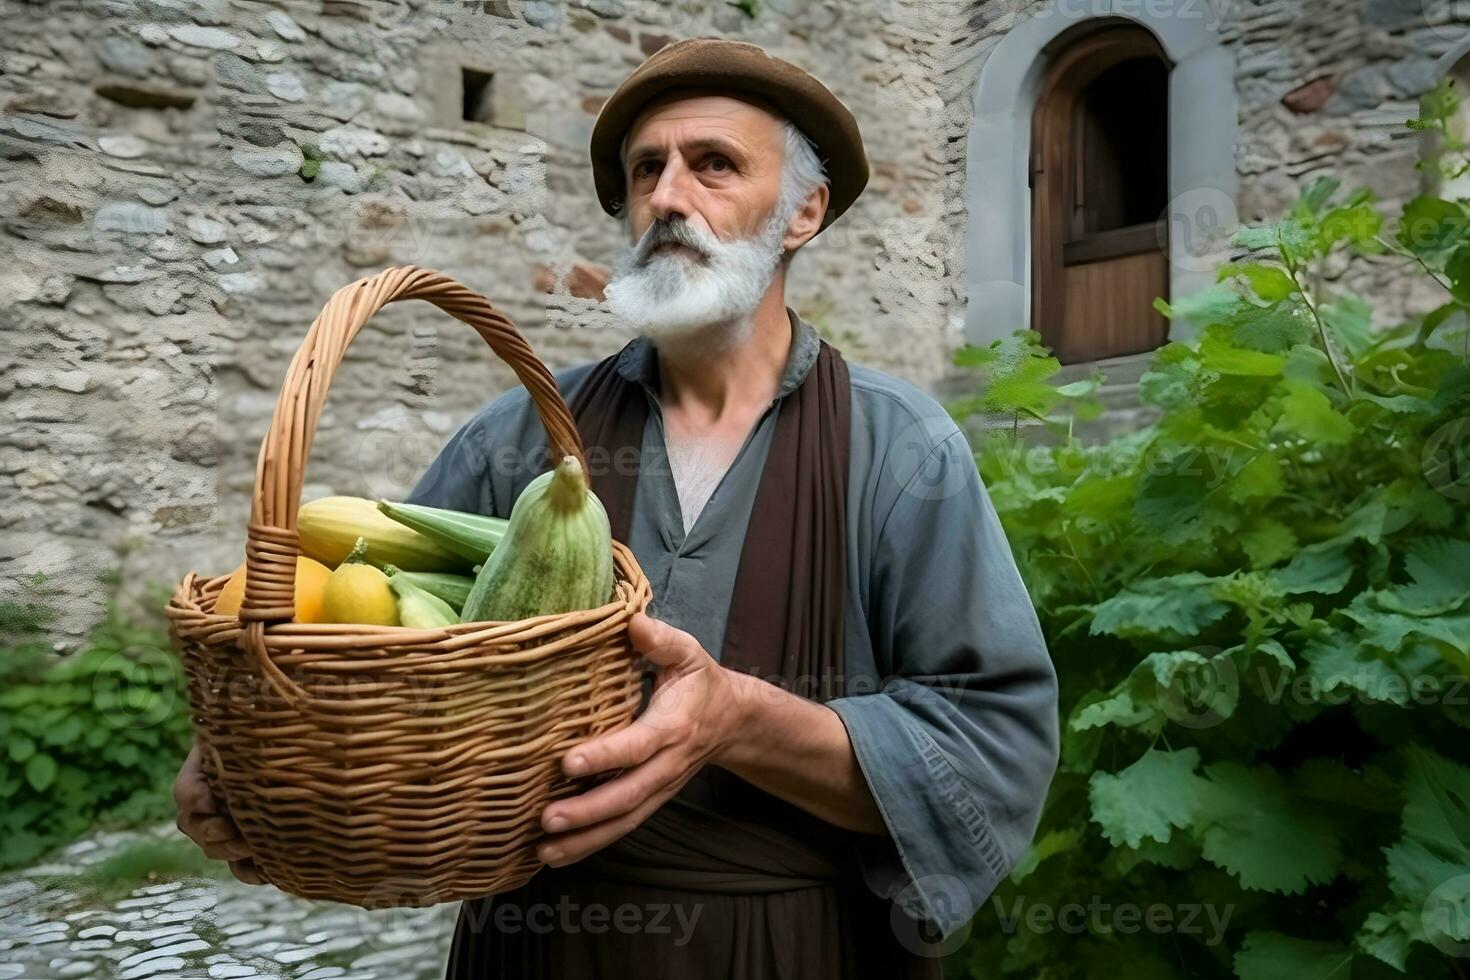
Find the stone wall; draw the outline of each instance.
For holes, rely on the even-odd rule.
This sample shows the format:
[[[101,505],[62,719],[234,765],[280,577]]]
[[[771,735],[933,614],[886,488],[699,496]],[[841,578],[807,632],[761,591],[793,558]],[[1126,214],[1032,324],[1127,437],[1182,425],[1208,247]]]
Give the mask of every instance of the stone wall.
[[[63,591],[64,631],[84,631],[101,609],[97,573],[119,565],[135,602],[148,580],[171,584],[187,569],[223,574],[240,561],[256,459],[286,365],[315,314],[335,289],[387,266],[411,263],[440,269],[484,293],[508,312],[552,368],[610,353],[630,336],[564,281],[579,264],[611,261],[621,228],[596,206],[585,152],[600,103],[635,65],[671,38],[710,33],[751,39],[812,68],[853,107],[865,131],[875,175],[864,202],[796,261],[789,300],[855,358],[923,383],[938,374],[957,333],[954,256],[929,231],[946,217],[945,147],[932,123],[943,110],[927,53],[935,44],[898,23],[900,10],[879,5],[792,13],[770,4],[756,18],[730,4],[620,1],[440,3],[435,0],[59,0],[51,3],[5,2],[1,196],[0,295],[7,297],[4,394],[11,419],[0,454],[7,503],[0,575],[13,595],[22,579],[42,571]],[[353,343],[318,426],[303,493],[402,494],[461,419],[514,381],[472,332],[425,304],[384,310]],[[492,75],[471,121],[463,111],[466,71]]]
[[[505,309],[552,368],[615,351],[628,337],[577,284],[620,245],[620,225],[597,207],[585,152],[599,105],[635,65],[671,38],[713,34],[751,40],[816,72],[856,113],[865,135],[874,177],[859,204],[797,257],[787,299],[854,359],[938,390],[956,386],[947,354],[963,340],[964,142],[975,76],[998,35],[1035,6],[920,0],[762,0],[741,5],[701,0],[277,0],[1,0],[0,74],[0,285],[7,338],[2,389],[9,417],[0,451],[3,592],[42,571],[64,591],[62,631],[83,632],[101,609],[97,573],[121,566],[128,601],[143,601],[148,581],[171,584],[187,569],[220,575],[240,561],[257,453],[287,364],[313,317],[335,289],[393,264],[427,265],[457,277]],[[1394,198],[1413,191],[1412,142],[1392,137],[1451,31],[1390,0],[1233,3],[1219,19],[1240,63],[1242,216],[1274,214],[1302,180],[1333,168]],[[425,304],[385,309],[353,343],[320,420],[303,494],[402,494],[461,420],[514,381],[471,331]],[[1353,273],[1392,293],[1391,272],[1368,264]]]

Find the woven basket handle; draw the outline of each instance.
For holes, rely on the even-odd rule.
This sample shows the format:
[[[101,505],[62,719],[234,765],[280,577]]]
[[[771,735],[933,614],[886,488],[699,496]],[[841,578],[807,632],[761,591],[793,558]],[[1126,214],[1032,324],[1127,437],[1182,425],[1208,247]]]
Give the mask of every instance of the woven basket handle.
[[[305,465],[328,388],[349,344],[364,324],[387,303],[422,298],[473,327],[500,358],[511,367],[530,394],[546,432],[554,461],[570,453],[587,466],[579,433],[553,377],[509,319],[482,296],[441,273],[413,266],[393,267],[339,289],[316,318],[291,363],[278,397],[271,423],[260,449],[246,551],[247,581],[238,619],[243,622],[285,622],[294,616],[294,582],[299,546],[297,519]]]

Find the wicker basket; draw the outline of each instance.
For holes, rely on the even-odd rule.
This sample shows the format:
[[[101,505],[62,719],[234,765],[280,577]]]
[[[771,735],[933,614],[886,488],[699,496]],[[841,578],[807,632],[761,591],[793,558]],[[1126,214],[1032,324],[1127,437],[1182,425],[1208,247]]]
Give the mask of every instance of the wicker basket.
[[[392,268],[338,290],[315,320],[289,368],[260,452],[246,550],[247,588],[238,617],[212,613],[227,576],[185,575],[167,608],[173,645],[186,668],[189,703],[206,777],[240,828],[266,881],[291,894],[373,908],[429,905],[510,890],[536,874],[540,815],[547,801],[579,792],[591,783],[562,777],[559,762],[572,745],[631,721],[640,697],[639,659],[626,638],[627,622],[652,598],[649,584],[629,548],[615,541],[616,595],[601,608],[516,622],[460,624],[440,629],[292,623],[300,486],[314,431],[332,377],[356,332],[386,303],[407,299],[424,299],[473,327],[515,372],[533,399],[556,459],[569,452],[586,462],[578,432],[552,376],[508,320],[483,297],[437,272],[411,267]]]

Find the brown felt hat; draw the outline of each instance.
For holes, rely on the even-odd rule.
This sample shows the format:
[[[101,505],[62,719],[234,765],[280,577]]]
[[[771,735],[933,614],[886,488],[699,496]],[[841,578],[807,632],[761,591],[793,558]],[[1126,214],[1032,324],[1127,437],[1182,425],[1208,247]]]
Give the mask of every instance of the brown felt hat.
[[[784,60],[770,56],[755,44],[716,38],[691,38],[664,46],[635,69],[604,104],[592,130],[590,150],[597,193],[606,213],[619,217],[627,190],[620,155],[623,139],[642,108],[662,93],[676,88],[725,89],[733,96],[751,95],[783,113],[816,147],[829,181],[829,204],[820,229],[825,229],[855,201],[867,184],[869,168],[858,124],[846,106],[811,74]]]

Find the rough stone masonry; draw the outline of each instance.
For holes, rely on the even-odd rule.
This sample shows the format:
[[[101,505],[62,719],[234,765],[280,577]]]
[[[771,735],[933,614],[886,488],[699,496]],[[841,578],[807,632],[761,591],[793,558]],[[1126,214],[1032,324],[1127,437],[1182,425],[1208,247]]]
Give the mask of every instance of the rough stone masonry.
[[[975,78],[998,39],[1041,4],[944,0],[475,0],[0,0],[0,217],[1,396],[7,411],[0,451],[0,593],[23,598],[37,572],[60,613],[60,646],[88,629],[103,610],[99,574],[120,569],[125,603],[148,602],[190,569],[221,575],[241,560],[256,458],[287,363],[319,309],[335,289],[394,264],[435,267],[485,294],[509,314],[552,368],[610,353],[629,337],[596,303],[597,271],[621,244],[619,224],[597,208],[585,152],[591,124],[603,100],[634,65],[671,39],[709,33],[751,40],[812,70],[855,110],[866,137],[874,176],[861,202],[796,260],[788,300],[852,358],[937,390],[953,378],[948,354],[964,340],[965,139]],[[1240,0],[1211,7],[1238,66],[1240,213],[1246,219],[1276,214],[1301,183],[1328,169],[1393,201],[1416,193],[1415,142],[1397,137],[1453,35],[1416,0]],[[463,417],[514,382],[471,330],[422,303],[387,308],[354,340],[319,423],[302,494],[401,495]],[[1389,300],[1388,313],[1411,302],[1382,265],[1365,260],[1337,273]]]

